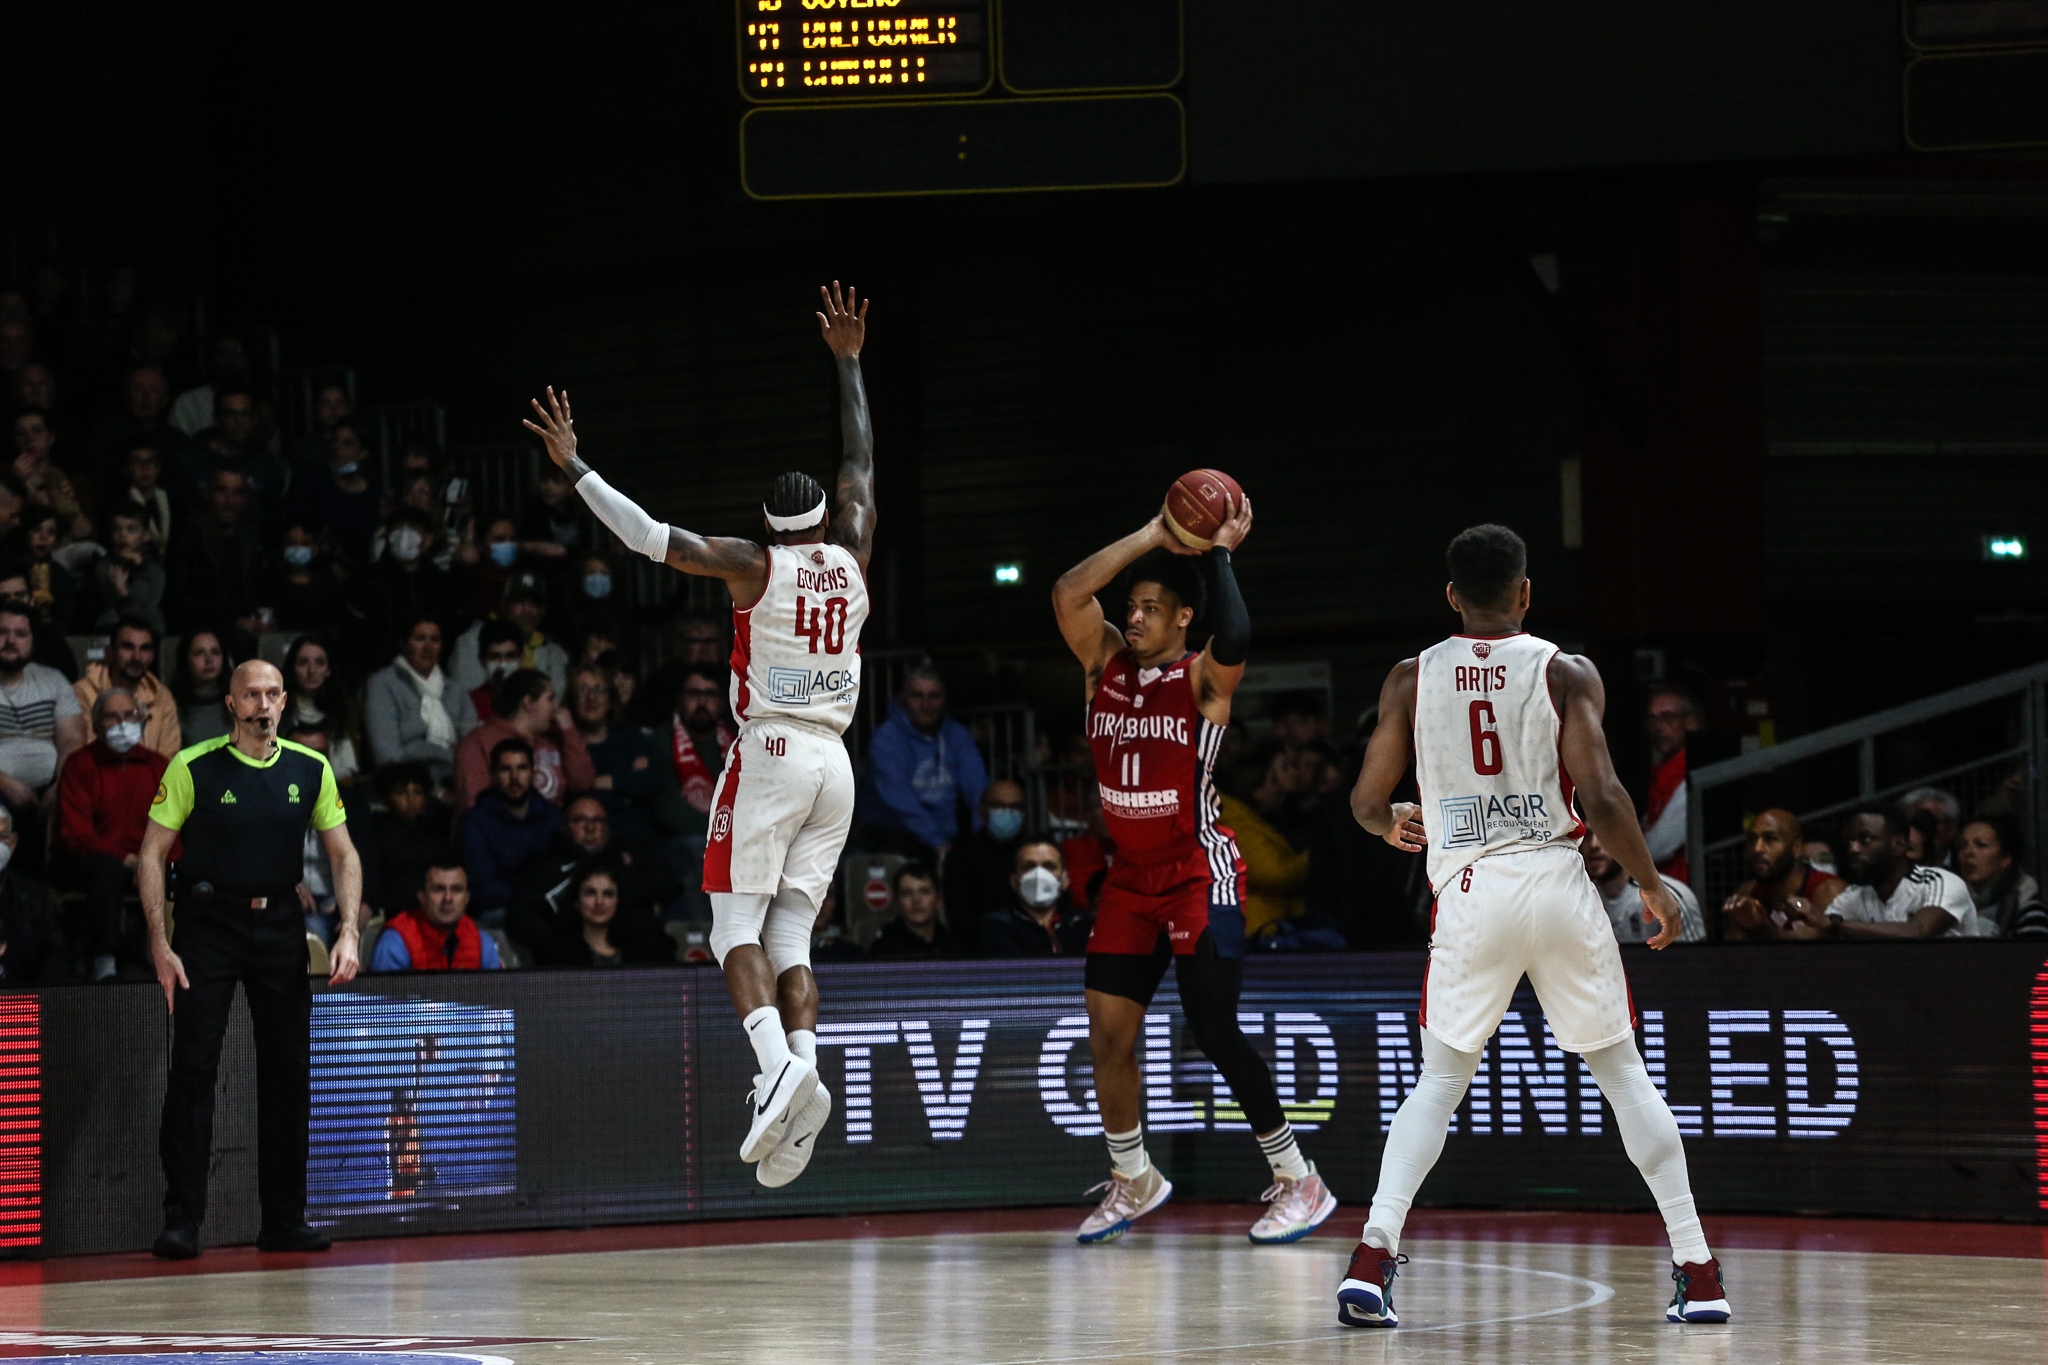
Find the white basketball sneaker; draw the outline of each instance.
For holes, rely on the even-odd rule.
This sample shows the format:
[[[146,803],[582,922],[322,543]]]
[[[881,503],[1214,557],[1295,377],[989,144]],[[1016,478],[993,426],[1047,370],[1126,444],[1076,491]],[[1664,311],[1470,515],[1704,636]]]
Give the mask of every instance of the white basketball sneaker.
[[[1309,1175],[1299,1181],[1279,1176],[1261,1197],[1269,1207],[1248,1231],[1249,1240],[1256,1244],[1290,1243],[1306,1237],[1331,1216],[1339,1204],[1311,1163]]]
[[[1099,1206],[1083,1221],[1076,1240],[1084,1244],[1109,1242],[1120,1238],[1136,1220],[1164,1205],[1171,1198],[1173,1186],[1154,1165],[1148,1164],[1146,1170],[1135,1178],[1113,1173],[1111,1179],[1090,1189],[1087,1194],[1105,1192]]]
[[[781,1143],[756,1165],[758,1183],[766,1187],[779,1188],[795,1180],[807,1167],[815,1149],[817,1139],[831,1112],[832,1102],[829,1090],[821,1081],[791,1119]]]
[[[741,1150],[741,1160],[751,1163],[759,1161],[780,1145],[792,1117],[810,1097],[819,1082],[815,1064],[792,1053],[773,1077],[758,1075],[749,1098],[752,1110],[750,1130]]]

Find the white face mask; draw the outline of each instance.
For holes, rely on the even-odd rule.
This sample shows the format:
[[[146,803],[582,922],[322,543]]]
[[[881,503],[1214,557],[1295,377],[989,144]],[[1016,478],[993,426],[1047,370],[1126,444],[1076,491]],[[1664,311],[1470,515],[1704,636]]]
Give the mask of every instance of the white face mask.
[[[0,871],[4,871],[11,859],[13,847],[9,844],[0,841]]]
[[[109,726],[106,731],[105,738],[109,748],[117,753],[124,754],[140,744],[143,734],[143,723],[138,720],[128,720]]]
[[[508,676],[519,667],[518,660],[496,660],[486,663],[486,674],[488,678],[496,679]]]
[[[418,559],[423,551],[424,537],[415,527],[405,526],[398,529],[390,535],[389,548],[394,559],[402,563],[409,563]]]
[[[1025,903],[1034,909],[1043,909],[1057,901],[1061,893],[1060,878],[1048,868],[1034,867],[1025,871],[1019,878],[1018,892]]]

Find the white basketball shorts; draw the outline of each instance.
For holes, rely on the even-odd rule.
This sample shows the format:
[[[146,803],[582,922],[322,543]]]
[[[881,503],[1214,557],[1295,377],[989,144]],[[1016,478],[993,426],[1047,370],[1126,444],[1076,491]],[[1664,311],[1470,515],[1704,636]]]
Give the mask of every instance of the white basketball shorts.
[[[855,802],[854,776],[843,740],[831,732],[787,721],[753,720],[743,725],[713,792],[702,885],[707,893],[777,894],[787,888],[803,892],[815,907],[823,902],[851,827]]]
[[[1527,974],[1558,1045],[1569,1052],[1591,1052],[1630,1038],[1635,1017],[1613,929],[1576,848],[1560,845],[1482,857],[1437,891],[1422,999],[1422,1026],[1446,1045],[1463,1052],[1480,1052],[1497,1028],[1522,977]]]

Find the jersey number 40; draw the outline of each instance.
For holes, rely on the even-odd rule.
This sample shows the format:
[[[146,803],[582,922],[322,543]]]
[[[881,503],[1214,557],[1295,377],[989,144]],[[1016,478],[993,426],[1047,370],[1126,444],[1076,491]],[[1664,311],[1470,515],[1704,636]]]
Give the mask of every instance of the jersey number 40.
[[[848,601],[845,597],[830,597],[821,606],[808,606],[806,598],[800,595],[796,598],[795,635],[808,641],[808,652],[814,654],[821,652],[835,655],[844,652]]]

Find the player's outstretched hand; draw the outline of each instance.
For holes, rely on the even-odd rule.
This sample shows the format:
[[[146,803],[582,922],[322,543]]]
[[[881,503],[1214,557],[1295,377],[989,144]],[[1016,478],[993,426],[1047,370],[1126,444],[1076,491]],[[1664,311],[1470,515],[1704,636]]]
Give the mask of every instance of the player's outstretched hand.
[[[1659,922],[1659,931],[1647,943],[1653,950],[1663,949],[1678,939],[1682,926],[1678,903],[1669,888],[1659,881],[1655,887],[1640,887],[1641,898],[1645,909]]]
[[[1216,532],[1213,538],[1213,544],[1232,551],[1238,548],[1248,534],[1253,518],[1251,502],[1248,495],[1242,498],[1239,508]]]
[[[1421,819],[1421,807],[1416,803],[1396,802],[1390,806],[1393,822],[1383,839],[1391,846],[1401,851],[1413,853],[1425,851],[1427,844],[1426,830]]]
[[[1185,556],[1198,556],[1204,552],[1189,545],[1168,527],[1163,509],[1146,524],[1145,530],[1150,534],[1153,544],[1174,554]]]
[[[840,283],[834,280],[829,287],[821,285],[820,294],[824,309],[817,314],[824,340],[835,356],[841,358],[857,358],[864,344],[865,322],[870,300],[859,300],[856,287],[846,286],[843,293]]]
[[[550,385],[547,390],[547,406],[543,407],[539,400],[530,400],[534,410],[541,420],[539,424],[530,419],[523,420],[523,426],[541,437],[554,464],[566,470],[577,454],[577,439],[573,429],[572,411],[566,389],[559,394]]]

